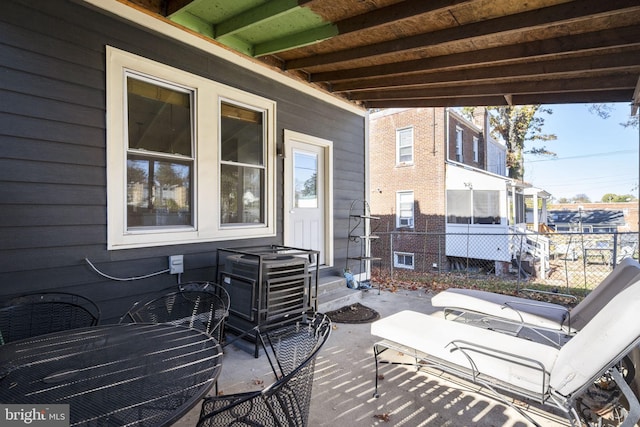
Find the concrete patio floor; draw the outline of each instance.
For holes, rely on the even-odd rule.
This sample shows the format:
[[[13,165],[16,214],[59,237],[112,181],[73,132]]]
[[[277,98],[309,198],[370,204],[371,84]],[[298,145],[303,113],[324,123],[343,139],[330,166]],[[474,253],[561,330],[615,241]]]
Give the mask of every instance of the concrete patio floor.
[[[476,386],[435,371],[416,371],[414,367],[398,365],[381,365],[381,373],[384,377],[379,384],[380,398],[374,398],[375,367],[372,346],[377,340],[370,332],[370,324],[348,324],[334,323],[332,334],[317,358],[309,422],[309,426],[408,426],[450,426],[523,427],[533,425],[514,409],[493,399],[491,393]],[[218,385],[220,393],[227,394],[258,389],[271,383],[274,379],[265,356],[255,359],[253,355],[231,344],[225,348],[225,358]],[[354,291],[354,302],[359,302],[379,312],[381,318],[406,309],[431,314],[434,310],[430,303],[431,295],[420,291],[379,292],[374,289],[366,292]],[[528,414],[541,426],[569,426],[563,417],[521,402],[519,406],[526,406]],[[192,411],[176,423],[176,427],[196,426],[200,408],[198,404]]]

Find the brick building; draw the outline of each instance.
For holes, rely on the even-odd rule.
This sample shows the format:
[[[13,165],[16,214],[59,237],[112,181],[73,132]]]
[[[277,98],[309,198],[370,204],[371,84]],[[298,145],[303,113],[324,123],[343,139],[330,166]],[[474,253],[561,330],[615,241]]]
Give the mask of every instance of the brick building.
[[[370,114],[370,129],[371,213],[381,219],[374,226],[378,234],[393,233],[393,242],[388,244],[386,238],[373,245],[374,254],[399,268],[450,268],[452,260],[459,256],[495,261],[509,261],[506,237],[508,229],[508,190],[511,181],[506,177],[506,147],[491,139],[487,130],[488,118],[485,109],[478,109],[473,121],[467,120],[454,110],[445,108],[420,108],[416,109],[390,109]],[[469,236],[477,234],[505,235],[489,245],[469,243]],[[466,243],[460,244],[462,233]],[[488,253],[487,246],[494,248]]]

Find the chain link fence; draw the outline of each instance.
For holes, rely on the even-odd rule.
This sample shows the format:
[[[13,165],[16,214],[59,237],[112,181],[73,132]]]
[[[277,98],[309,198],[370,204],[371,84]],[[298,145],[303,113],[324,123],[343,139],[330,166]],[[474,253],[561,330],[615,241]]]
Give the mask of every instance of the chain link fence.
[[[372,264],[372,281],[377,282],[409,282],[419,286],[421,282],[432,285],[484,288],[488,285],[506,287],[505,291],[536,287],[553,291],[572,294],[587,292],[599,284],[623,258],[638,258],[638,233],[552,233],[544,234],[527,231],[502,234],[475,234],[471,233],[449,234],[403,231],[377,233],[379,238],[371,243],[372,256],[380,259]]]

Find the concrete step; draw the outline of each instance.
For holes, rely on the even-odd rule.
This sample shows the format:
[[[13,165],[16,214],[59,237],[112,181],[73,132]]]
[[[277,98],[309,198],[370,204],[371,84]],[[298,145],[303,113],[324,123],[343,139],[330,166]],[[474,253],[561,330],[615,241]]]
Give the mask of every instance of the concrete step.
[[[350,289],[346,285],[346,278],[339,276],[328,276],[320,279],[318,287],[318,311],[323,312],[332,311],[354,303],[361,299],[362,297],[363,290]]]
[[[321,277],[319,280],[318,289],[319,294],[325,293],[344,288],[346,288],[346,279],[342,276],[329,276],[325,277]]]

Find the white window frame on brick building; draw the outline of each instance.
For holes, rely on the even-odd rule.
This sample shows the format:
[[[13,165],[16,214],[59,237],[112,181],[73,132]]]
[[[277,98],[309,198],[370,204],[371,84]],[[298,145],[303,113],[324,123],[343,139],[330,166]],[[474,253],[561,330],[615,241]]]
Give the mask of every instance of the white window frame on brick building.
[[[396,194],[396,228],[414,228],[414,191],[398,191]]]
[[[476,136],[474,136],[473,139],[473,154],[474,162],[478,163],[479,161],[479,138]]]
[[[398,252],[394,251],[394,268],[400,268],[413,270],[415,267],[415,256],[413,253],[403,252]]]
[[[396,165],[406,165],[413,164],[414,158],[414,134],[413,127],[405,127],[407,128],[396,129]]]
[[[456,126],[456,148],[455,146],[456,154],[456,161],[461,162],[463,162],[464,158],[463,157],[463,129],[460,127]]]

